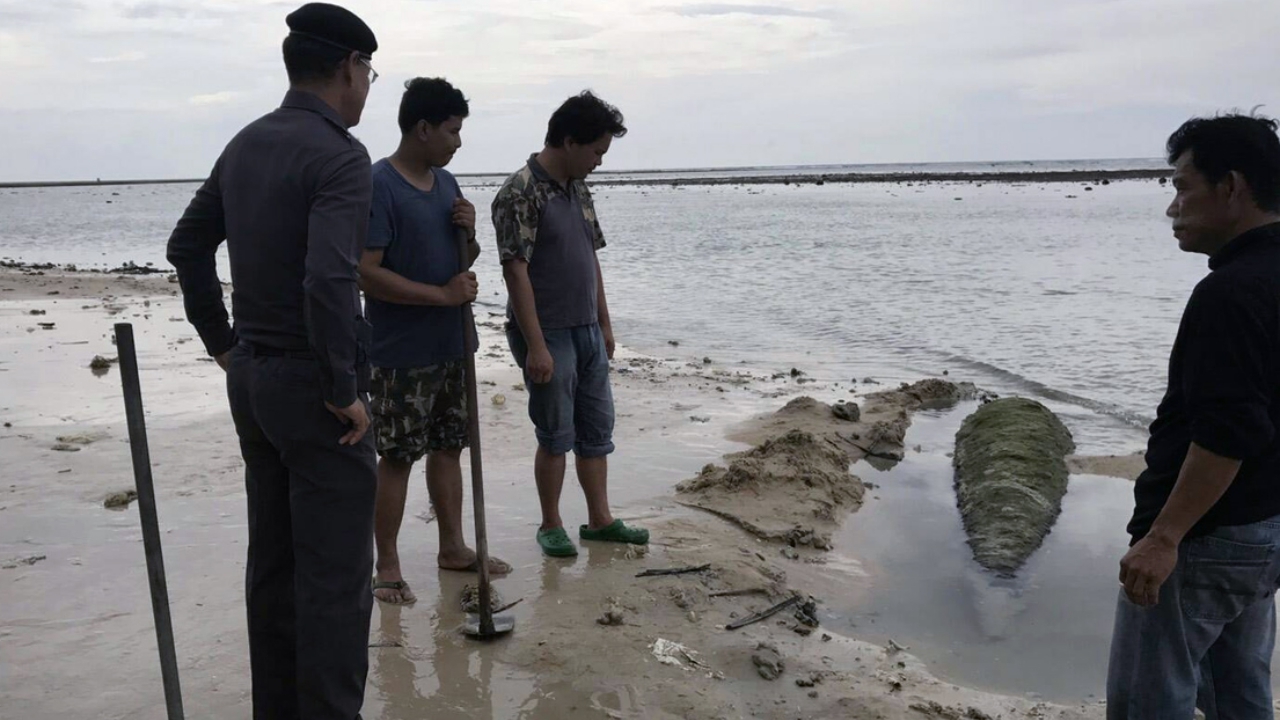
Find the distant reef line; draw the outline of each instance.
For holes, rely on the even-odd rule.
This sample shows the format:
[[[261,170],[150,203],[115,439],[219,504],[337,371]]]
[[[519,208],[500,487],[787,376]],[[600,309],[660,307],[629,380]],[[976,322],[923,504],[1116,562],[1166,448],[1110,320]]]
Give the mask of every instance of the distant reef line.
[[[592,177],[592,186],[662,186],[745,185],[779,184],[788,185],[823,185],[827,183],[861,184],[874,183],[888,184],[961,182],[980,183],[1039,183],[1072,182],[1105,184],[1112,181],[1168,179],[1171,169],[1132,169],[1128,170],[1070,170],[1038,171],[848,173],[797,173],[781,175],[746,175],[713,177],[637,178],[615,178],[602,174]],[[0,182],[0,189],[47,188],[179,184],[202,183],[203,179],[92,180],[11,182]],[[498,177],[502,174],[469,173],[456,175],[461,178]]]

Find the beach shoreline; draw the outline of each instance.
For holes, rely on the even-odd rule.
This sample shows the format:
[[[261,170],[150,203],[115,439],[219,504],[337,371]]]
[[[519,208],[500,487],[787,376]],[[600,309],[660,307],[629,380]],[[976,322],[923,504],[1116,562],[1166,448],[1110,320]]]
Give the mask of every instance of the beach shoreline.
[[[673,489],[704,466],[765,440],[780,406],[806,395],[834,396],[835,390],[790,374],[771,375],[687,358],[642,356],[622,349],[614,363],[619,445],[611,489],[620,516],[654,531],[650,551],[586,544],[578,561],[544,560],[531,542],[537,522],[532,484],[526,477],[532,445],[521,380],[502,338],[500,313],[482,313],[479,372],[492,549],[517,568],[496,587],[516,608],[517,631],[501,644],[475,645],[455,633],[463,617],[456,601],[469,577],[434,569],[435,528],[426,515],[425,488],[412,488],[404,533],[407,574],[421,600],[411,608],[375,607],[366,717],[512,717],[519,707],[526,717],[716,718],[975,717],[1101,718],[1098,704],[1064,706],[966,688],[940,680],[906,648],[873,644],[823,627],[807,629],[791,611],[735,632],[723,626],[795,594],[820,600],[858,592],[859,575],[833,571],[835,560],[858,550],[766,541],[708,513],[683,506]],[[0,703],[22,717],[163,717],[163,707],[136,511],[104,509],[104,498],[133,485],[116,368],[90,371],[92,357],[114,357],[109,325],[124,320],[136,326],[180,663],[188,705],[207,717],[244,717],[250,704],[241,589],[244,539],[242,470],[218,372],[183,318],[177,286],[166,278],[11,267],[0,270],[0,375],[14,391],[0,409],[0,438],[12,478],[0,496],[0,560],[16,562],[0,573],[0,628],[13,670],[0,679]],[[771,644],[786,665],[778,679],[768,682],[759,673],[760,643]],[[647,579],[634,577],[642,570],[707,564],[708,572]],[[572,484],[563,501],[570,523],[581,514]],[[660,658],[658,639],[680,644],[691,652]],[[893,400],[868,416],[887,418],[907,409]],[[883,388],[868,387],[844,397],[866,403]],[[833,518],[836,525],[876,511],[870,506]],[[623,623],[608,627],[595,621],[614,609]]]

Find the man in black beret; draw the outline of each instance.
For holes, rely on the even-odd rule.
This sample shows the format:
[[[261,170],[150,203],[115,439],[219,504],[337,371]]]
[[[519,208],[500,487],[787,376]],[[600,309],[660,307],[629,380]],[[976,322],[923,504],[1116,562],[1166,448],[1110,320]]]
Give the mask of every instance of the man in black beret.
[[[249,544],[246,581],[254,719],[352,720],[359,717],[367,674],[374,505],[376,486],[375,458],[367,404],[369,328],[359,301],[356,266],[365,242],[371,203],[371,163],[364,146],[348,132],[359,122],[375,74],[371,62],[378,43],[369,27],[351,12],[333,5],[311,2],[290,14],[282,53],[291,85],[280,108],[246,126],[226,147],[169,238],[167,256],[178,272],[187,314],[209,353],[227,374],[228,396],[246,467]],[[234,325],[230,324],[216,270],[215,252],[225,239],[230,260]]]

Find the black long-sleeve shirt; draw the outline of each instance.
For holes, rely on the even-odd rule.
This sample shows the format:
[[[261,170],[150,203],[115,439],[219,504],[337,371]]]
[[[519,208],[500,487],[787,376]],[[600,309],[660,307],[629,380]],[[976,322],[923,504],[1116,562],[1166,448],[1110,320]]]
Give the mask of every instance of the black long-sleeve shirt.
[[[1212,272],[1197,285],[1186,307],[1170,359],[1168,387],[1153,423],[1146,458],[1147,468],[1135,484],[1136,509],[1128,528],[1135,542],[1145,536],[1171,494],[1192,441],[1217,455],[1243,461],[1238,474],[1224,495],[1193,528],[1188,537],[1206,534],[1217,527],[1246,524],[1280,515],[1280,440],[1275,429],[1280,425],[1280,222],[1241,234],[1208,261]]]
[[[181,218],[168,242],[167,259],[177,269],[188,317],[212,356],[230,350],[239,340],[278,350],[313,353],[320,366],[324,399],[339,407],[349,407],[357,398],[357,379],[369,342],[369,328],[362,315],[356,269],[366,239],[371,203],[371,167],[366,148],[350,134],[337,112],[315,95],[290,89],[280,108],[246,126],[228,145]],[[224,304],[215,264],[216,248],[226,239],[232,276],[233,330]]]

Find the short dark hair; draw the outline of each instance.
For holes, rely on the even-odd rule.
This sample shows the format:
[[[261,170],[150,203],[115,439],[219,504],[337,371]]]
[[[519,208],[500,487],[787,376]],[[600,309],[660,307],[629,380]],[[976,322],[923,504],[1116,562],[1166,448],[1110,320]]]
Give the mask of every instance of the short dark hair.
[[[564,102],[550,118],[545,143],[551,147],[562,147],[567,139],[571,139],[578,144],[591,144],[609,134],[618,139],[627,133],[622,113],[615,107],[601,100],[590,91],[586,90]]]
[[[1280,212],[1280,140],[1277,136],[1277,121],[1271,118],[1233,113],[1210,118],[1194,118],[1189,120],[1170,136],[1166,147],[1169,164],[1174,164],[1186,151],[1192,151],[1193,166],[1211,183],[1217,184],[1233,171],[1238,172],[1247,180],[1258,208],[1270,212]]]
[[[463,93],[443,78],[430,78],[419,77],[406,81],[399,110],[398,121],[402,133],[408,133],[419,121],[424,120],[433,126],[437,126],[454,116],[465,118],[469,115],[469,104]]]
[[[291,34],[285,37],[282,48],[285,66],[291,84],[297,85],[331,81],[336,76],[340,65],[348,57],[352,51],[302,35]]]

